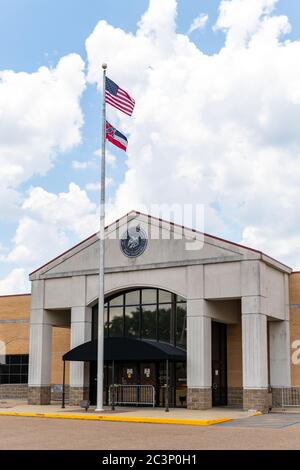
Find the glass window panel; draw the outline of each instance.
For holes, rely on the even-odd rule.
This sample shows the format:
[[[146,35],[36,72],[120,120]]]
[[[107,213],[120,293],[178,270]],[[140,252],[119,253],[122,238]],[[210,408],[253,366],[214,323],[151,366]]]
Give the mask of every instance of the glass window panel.
[[[176,344],[180,346],[185,347],[186,345],[186,303],[182,303],[182,304],[177,305],[176,314]]]
[[[108,312],[107,303],[104,310],[104,334],[106,338],[108,335],[108,327],[109,329],[108,320]],[[97,332],[97,339],[98,337],[98,330]],[[97,324],[97,329],[98,327],[98,322]]]
[[[122,295],[124,294],[120,295],[116,297],[111,300],[110,301],[110,306],[122,306],[124,303],[124,295]]]
[[[110,307],[109,312],[109,335],[112,336],[123,336],[123,307]]]
[[[98,305],[97,305],[92,308],[92,340],[96,340],[98,335]]]
[[[185,298],[182,297],[178,295],[176,297],[176,301],[179,302],[185,302],[186,304],[186,302]]]
[[[94,308],[93,306],[92,315],[92,340],[97,340],[98,338],[98,306],[97,304]],[[108,311],[107,302],[104,307],[104,332],[105,336],[108,336]]]
[[[9,383],[12,384],[17,384],[21,383],[21,376],[19,375],[10,375],[9,378]]]
[[[140,292],[138,289],[137,291],[133,291],[126,293],[125,301],[126,305],[139,305],[140,303]]]
[[[4,384],[17,383],[28,383],[28,369],[29,355],[7,355],[6,358],[7,365],[0,365],[0,383]]]
[[[156,339],[156,306],[148,305],[150,306],[144,307],[142,309],[142,337],[146,339]]]
[[[29,358],[28,360],[29,356],[27,355],[22,355],[21,358],[21,363],[23,364],[27,364],[28,366]]]
[[[132,307],[126,307],[125,310],[125,336],[132,336],[139,337],[140,325],[140,310],[139,306],[134,306]]]
[[[22,360],[22,356],[20,355],[11,355],[10,358],[10,364],[14,364],[15,365],[20,364]]]
[[[161,290],[159,290],[159,303],[171,303],[172,299],[172,294],[169,292]]]
[[[163,305],[159,305],[159,330],[158,334],[159,336],[159,340],[162,341],[170,343],[172,340],[172,311],[171,304],[167,304]]]
[[[155,289],[143,289],[142,292],[142,304],[156,304],[157,300],[157,290]]]
[[[21,370],[21,366],[19,365],[11,365],[10,368],[10,374],[20,374]]]
[[[7,365],[2,365],[0,369],[0,373],[3,374],[4,374],[4,375],[9,373],[9,366]]]

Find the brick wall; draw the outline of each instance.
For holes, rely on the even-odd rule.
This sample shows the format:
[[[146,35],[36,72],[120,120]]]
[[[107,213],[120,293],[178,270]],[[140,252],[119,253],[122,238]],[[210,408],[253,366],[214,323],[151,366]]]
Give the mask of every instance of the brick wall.
[[[31,301],[31,295],[0,296],[0,340],[6,344],[6,354],[29,354],[30,317]],[[52,342],[52,375],[51,380],[53,384],[61,384],[63,370],[62,355],[70,350],[70,328],[63,328],[53,327]],[[69,384],[69,363],[66,363],[66,384]],[[13,398],[15,398],[14,393],[8,393]]]
[[[294,273],[290,275],[289,282],[290,306],[290,325],[291,347],[294,341],[300,340],[300,273]],[[300,364],[295,364],[291,364],[292,385],[296,386],[300,386]],[[291,355],[296,350],[291,348]]]

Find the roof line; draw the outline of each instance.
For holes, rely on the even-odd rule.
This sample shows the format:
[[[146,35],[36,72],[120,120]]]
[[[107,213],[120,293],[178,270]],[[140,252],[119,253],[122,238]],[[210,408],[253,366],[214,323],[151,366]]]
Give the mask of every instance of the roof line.
[[[0,295],[0,298],[11,297],[16,297],[27,296],[31,296],[31,293],[24,293],[22,294],[14,294]]]
[[[191,231],[214,239],[220,241],[239,247],[249,250],[258,254],[266,256],[272,260],[290,269],[292,269],[291,267],[285,264],[280,261],[261,251],[253,248],[246,245],[240,244],[223,238],[193,229],[188,228],[182,225],[176,224],[177,223],[167,221],[161,218],[158,218],[154,216],[148,215],[144,213],[135,211],[138,214],[163,222],[170,224],[170,225],[189,230]]]
[[[274,258],[259,250],[250,247],[245,245],[230,241],[226,239],[190,228],[184,226],[155,216],[138,211],[132,210],[121,217],[117,219],[105,227],[105,231],[106,230],[113,225],[117,223],[121,220],[131,215],[141,215],[158,221],[163,222],[175,227],[188,230],[192,232],[200,234],[214,239],[220,241],[245,249],[249,250],[258,254],[266,256],[272,260],[290,269],[292,268]],[[96,236],[99,233],[97,232],[90,236],[73,246],[69,249],[52,259],[29,274],[29,277],[45,267],[71,251]]]

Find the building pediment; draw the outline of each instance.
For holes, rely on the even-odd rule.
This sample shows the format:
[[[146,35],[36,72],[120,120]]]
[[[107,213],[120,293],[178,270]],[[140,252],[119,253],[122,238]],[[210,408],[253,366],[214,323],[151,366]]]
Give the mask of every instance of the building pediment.
[[[105,269],[109,272],[122,271],[199,264],[220,263],[256,259],[260,259],[264,256],[261,252],[206,234],[142,214],[136,212],[132,212],[106,227]],[[34,272],[30,276],[31,280],[47,277],[56,277],[80,274],[96,274],[99,266],[99,241],[98,234],[95,234],[48,263]]]

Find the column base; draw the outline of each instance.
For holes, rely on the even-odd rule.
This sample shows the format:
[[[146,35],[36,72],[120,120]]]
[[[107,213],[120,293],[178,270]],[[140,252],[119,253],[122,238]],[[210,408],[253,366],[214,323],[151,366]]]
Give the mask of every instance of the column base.
[[[47,405],[51,403],[51,387],[50,385],[48,386],[28,386],[28,404],[31,405]]]
[[[88,400],[89,398],[89,387],[70,387],[69,392],[69,404],[73,406],[78,406],[82,400]]]
[[[212,392],[211,388],[190,388],[188,389],[187,398],[187,407],[188,409],[197,410],[203,410],[212,408]]]
[[[270,398],[271,400],[270,394],[267,389],[243,389],[243,406],[244,410],[254,409],[261,412],[266,413],[269,411],[270,407],[272,407],[272,403],[270,403]]]

